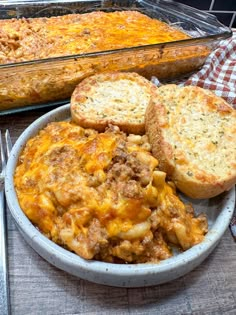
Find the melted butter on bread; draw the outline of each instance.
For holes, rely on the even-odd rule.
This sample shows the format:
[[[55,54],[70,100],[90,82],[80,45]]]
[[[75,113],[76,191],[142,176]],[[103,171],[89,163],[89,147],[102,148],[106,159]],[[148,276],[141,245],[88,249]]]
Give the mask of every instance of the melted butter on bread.
[[[152,147],[152,153],[160,160],[160,168],[166,172],[180,190],[189,196],[195,198],[209,198],[228,190],[236,183],[236,111],[221,98],[217,96],[210,91],[198,87],[190,86],[182,87],[172,84],[158,88],[151,104],[148,106],[146,114],[146,128]]]

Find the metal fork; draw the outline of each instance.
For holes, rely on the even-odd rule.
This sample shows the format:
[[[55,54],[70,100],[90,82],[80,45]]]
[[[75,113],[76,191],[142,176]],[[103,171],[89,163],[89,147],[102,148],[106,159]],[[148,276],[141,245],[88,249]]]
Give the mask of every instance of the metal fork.
[[[4,150],[4,141],[0,130],[0,144],[1,160],[1,164],[2,168],[0,176],[0,314],[6,315],[10,314],[9,290],[8,273],[7,245],[7,222],[6,203],[4,191],[4,185],[5,171],[7,160],[9,156],[12,146],[10,135],[8,130],[6,130],[5,137],[5,144],[6,150]]]
[[[230,231],[235,242],[236,242],[236,204],[235,202],[235,207],[234,214],[232,218],[229,226],[230,230]]]

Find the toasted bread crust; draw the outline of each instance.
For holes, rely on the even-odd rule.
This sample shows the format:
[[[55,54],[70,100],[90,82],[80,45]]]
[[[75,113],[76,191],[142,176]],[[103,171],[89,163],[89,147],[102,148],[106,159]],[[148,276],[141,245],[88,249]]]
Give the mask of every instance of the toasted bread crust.
[[[71,110],[72,120],[74,121],[84,128],[92,128],[102,132],[110,124],[114,124],[120,127],[121,130],[127,133],[141,134],[145,134],[145,125],[144,121],[145,111],[156,88],[154,84],[136,73],[110,72],[95,75],[85,79],[77,86],[72,95],[71,100]]]
[[[147,134],[152,147],[153,154],[159,161],[159,168],[167,173],[169,177],[173,180],[179,190],[193,198],[211,198],[231,188],[236,182],[236,111],[221,98],[209,91],[198,87],[189,86],[187,87],[181,87],[171,84],[159,88],[146,110],[145,122]]]

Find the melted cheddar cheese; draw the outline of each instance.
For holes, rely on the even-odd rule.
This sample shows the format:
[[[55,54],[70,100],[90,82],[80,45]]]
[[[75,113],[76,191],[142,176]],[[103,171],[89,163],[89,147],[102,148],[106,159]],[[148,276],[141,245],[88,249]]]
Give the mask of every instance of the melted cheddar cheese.
[[[91,129],[84,129],[70,122],[52,122],[36,136],[28,141],[19,159],[14,178],[16,190],[21,208],[34,225],[50,239],[86,259],[95,259],[110,262],[127,262],[131,263],[146,262],[155,262],[172,256],[170,244],[174,244],[185,250],[202,241],[207,229],[207,224],[205,216],[194,217],[192,207],[183,203],[176,194],[172,184],[165,182],[165,174],[157,169],[158,161],[150,154],[146,136],[127,135],[120,132],[118,127],[112,126],[103,133],[99,133]]]
[[[187,34],[160,21],[149,17],[136,11],[129,11],[101,12],[100,11],[84,14],[75,14],[46,18],[37,18],[0,20],[0,46],[1,50],[0,57],[0,63],[4,63],[29,60],[76,54],[96,52],[115,49],[133,47],[143,45],[149,45],[168,42],[190,38]]]
[[[45,60],[41,63],[26,64],[19,67],[6,67],[6,71],[1,71],[0,90],[0,110],[36,104],[47,103],[53,101],[64,100],[70,97],[77,84],[87,77],[97,73],[111,71],[134,71],[149,79],[153,76],[163,79],[170,79],[196,70],[201,66],[210,52],[208,45],[193,44],[184,46],[178,45],[156,47],[152,44],[166,43],[187,40],[191,37],[175,27],[136,11],[120,11],[108,12],[96,11],[90,13],[65,15],[52,17],[26,18],[0,20],[0,64],[14,63],[51,58],[50,62]],[[66,56],[79,54],[84,58],[67,58]],[[63,60],[54,59],[52,58],[64,56]],[[116,50],[116,53],[110,53],[109,50]],[[139,49],[132,49],[132,47],[139,47]],[[147,45],[146,49],[140,48]],[[108,51],[104,54],[98,53]]]

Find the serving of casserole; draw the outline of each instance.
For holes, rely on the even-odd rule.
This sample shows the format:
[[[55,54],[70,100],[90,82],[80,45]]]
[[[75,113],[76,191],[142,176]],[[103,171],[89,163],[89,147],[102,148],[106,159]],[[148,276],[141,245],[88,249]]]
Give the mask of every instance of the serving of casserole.
[[[158,161],[150,154],[150,147],[146,136],[128,135],[120,131],[118,127],[112,125],[103,134],[91,129],[86,129],[69,122],[55,122],[50,124],[35,137],[30,140],[19,158],[19,163],[15,175],[15,185],[21,208],[30,220],[50,239],[86,259],[94,259],[108,262],[135,263],[157,262],[172,256],[170,244],[174,244],[182,250],[186,250],[202,241],[207,230],[207,220],[203,214],[195,218],[193,207],[189,204],[184,204],[177,195],[173,184],[166,182],[165,173],[158,170]]]
[[[158,161],[149,153],[150,147],[145,136],[124,135],[117,127],[111,127],[105,132],[99,133],[91,129],[85,129],[70,122],[69,105],[65,105],[45,114],[27,128],[14,145],[7,165],[5,187],[9,209],[19,229],[26,240],[39,254],[55,266],[81,278],[102,284],[129,287],[153,285],[169,281],[187,273],[203,261],[215,247],[228,227],[234,208],[235,195],[234,189],[209,200],[192,200],[176,193],[172,183],[167,181],[164,173],[158,170]],[[208,222],[208,231],[206,217]]]

